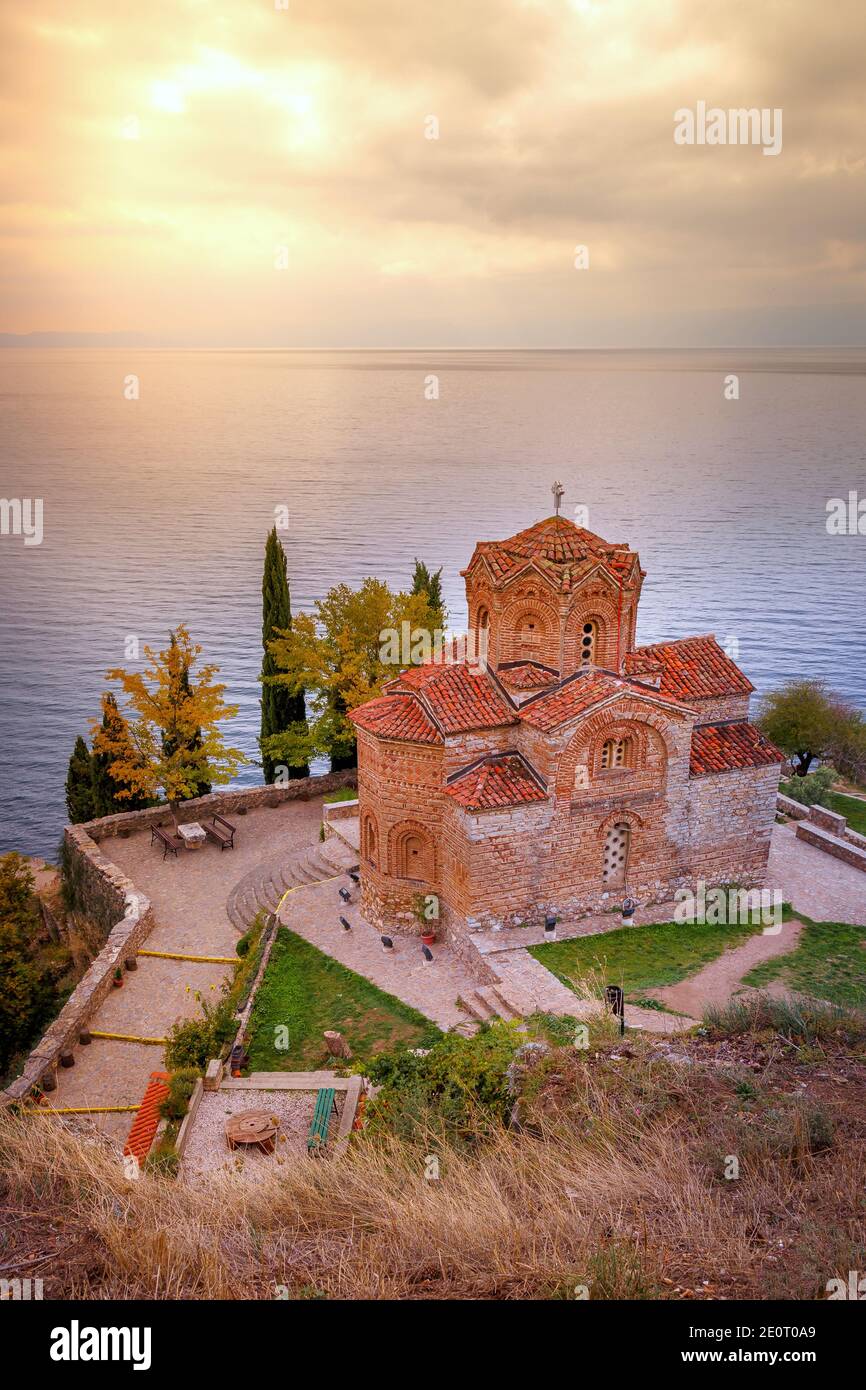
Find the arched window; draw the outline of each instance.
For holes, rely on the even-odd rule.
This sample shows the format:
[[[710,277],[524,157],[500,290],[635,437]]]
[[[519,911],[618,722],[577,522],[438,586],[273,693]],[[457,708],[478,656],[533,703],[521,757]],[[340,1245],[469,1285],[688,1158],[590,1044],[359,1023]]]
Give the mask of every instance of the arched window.
[[[476,625],[479,629],[486,629],[489,625],[489,610],[485,607],[480,607],[477,614]]]
[[[363,848],[363,855],[371,865],[376,866],[378,855],[378,835],[376,823],[372,815],[367,814],[364,821]]]
[[[604,882],[613,886],[622,886],[625,882],[629,855],[631,831],[628,822],[617,822],[608,829],[605,839],[602,877]]]
[[[420,829],[408,828],[398,834],[395,843],[396,877],[429,883],[434,877],[434,858],[432,845],[427,835]]]
[[[607,739],[602,747],[601,758],[601,766],[602,770],[627,767],[632,765],[633,751],[633,743],[630,737]]]
[[[580,647],[580,665],[588,665],[595,663],[598,631],[597,624],[592,621],[588,621],[583,624]]]

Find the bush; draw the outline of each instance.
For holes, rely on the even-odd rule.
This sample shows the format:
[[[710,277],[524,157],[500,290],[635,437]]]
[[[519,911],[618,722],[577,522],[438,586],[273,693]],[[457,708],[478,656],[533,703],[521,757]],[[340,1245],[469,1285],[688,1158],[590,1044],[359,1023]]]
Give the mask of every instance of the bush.
[[[773,1032],[789,1040],[811,1043],[831,1039],[841,1040],[851,1045],[866,1039],[866,1018],[862,1013],[827,1003],[797,999],[792,996],[778,999],[768,995],[762,994],[743,1000],[733,999],[725,1007],[708,1009],[703,1018],[710,1035],[717,1038],[764,1032]]]
[[[428,1143],[432,1137],[455,1144],[476,1145],[489,1131],[506,1123],[511,1105],[506,1071],[518,1046],[526,1039],[514,1023],[494,1022],[469,1039],[453,1033],[442,1036],[423,1056],[404,1047],[376,1055],[364,1066],[368,1078],[382,1088],[368,1111],[370,1128]]]
[[[165,1051],[166,1062],[173,1071],[193,1070],[203,1074],[209,1060],[220,1055],[225,1045],[233,1039],[236,1027],[231,1003],[227,997],[214,1006],[199,997],[203,1012],[201,1017],[178,1020],[169,1031]]]
[[[180,1158],[173,1144],[164,1143],[146,1156],[144,1166],[145,1171],[153,1176],[176,1177],[179,1168]]]
[[[159,1107],[162,1118],[172,1121],[179,1121],[186,1115],[193,1090],[201,1075],[195,1068],[185,1068],[172,1073],[169,1079],[169,1094],[164,1098]]]
[[[824,765],[802,777],[796,777],[787,782],[780,784],[780,791],[791,799],[807,806],[818,805],[825,806],[829,805],[829,798],[838,775],[834,767]]]

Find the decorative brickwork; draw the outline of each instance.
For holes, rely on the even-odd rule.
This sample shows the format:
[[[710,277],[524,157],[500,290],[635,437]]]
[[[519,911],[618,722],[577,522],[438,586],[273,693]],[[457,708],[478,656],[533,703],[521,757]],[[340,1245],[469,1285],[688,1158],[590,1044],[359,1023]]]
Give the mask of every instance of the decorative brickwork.
[[[502,542],[480,542],[464,572],[471,627],[489,633],[488,667],[457,662],[412,669],[388,684],[385,696],[357,709],[363,911],[378,925],[393,931],[419,931],[412,904],[419,892],[438,895],[441,929],[456,945],[462,931],[541,921],[546,914],[577,915],[612,907],[627,893],[645,904],[669,899],[680,886],[731,881],[754,887],[764,882],[782,755],[747,721],[751,684],[711,635],[645,647],[635,646],[638,601],[644,576],[637,556],[556,516]]]

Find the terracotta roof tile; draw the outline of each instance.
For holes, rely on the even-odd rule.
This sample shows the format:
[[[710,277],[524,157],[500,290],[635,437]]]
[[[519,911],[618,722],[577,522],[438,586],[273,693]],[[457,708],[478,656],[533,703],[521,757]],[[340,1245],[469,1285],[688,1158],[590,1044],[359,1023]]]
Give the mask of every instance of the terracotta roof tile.
[[[517,754],[493,755],[458,775],[446,786],[446,792],[466,809],[479,810],[533,803],[547,800],[547,794],[525,760]]]
[[[558,681],[558,674],[539,664],[531,661],[526,661],[499,667],[497,674],[501,683],[509,690],[521,691],[538,689]]]
[[[626,544],[610,544],[600,537],[562,517],[551,517],[504,540],[478,542],[464,576],[482,556],[486,562],[497,585],[517,574],[530,563],[534,563],[554,587],[564,592],[570,591],[576,578],[582,578],[596,563],[601,563],[619,580],[630,574],[637,566],[637,556]]]
[[[517,715],[496,688],[486,671],[463,663],[451,664],[430,663],[404,671],[395,681],[386,684],[385,691],[406,690],[422,697],[440,731],[446,735],[475,729],[494,728],[516,723]]]
[[[698,726],[693,731],[690,761],[690,776],[695,777],[749,767],[759,767],[784,760],[784,754],[762,735],[758,729],[747,721]]]
[[[424,710],[418,700],[408,695],[385,695],[369,701],[351,712],[350,719],[358,726],[385,738],[418,743],[433,744],[444,742],[441,734]]]
[[[654,658],[662,663],[661,681],[658,693],[686,702],[737,693],[750,693],[755,688],[740,669],[725,653],[712,634],[636,648],[630,656],[632,661],[645,662],[647,658]],[[626,668],[637,674],[638,667],[632,665],[626,657]]]
[[[559,688],[522,706],[519,712],[522,720],[545,731],[555,728],[587,710],[600,701],[622,690],[627,684],[604,672],[593,670],[568,681]]]

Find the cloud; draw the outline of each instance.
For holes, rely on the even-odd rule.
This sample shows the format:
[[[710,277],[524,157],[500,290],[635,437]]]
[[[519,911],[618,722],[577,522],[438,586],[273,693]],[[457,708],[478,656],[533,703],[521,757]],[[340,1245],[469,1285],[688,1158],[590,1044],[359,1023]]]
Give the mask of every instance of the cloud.
[[[842,0],[816,20],[809,0],[770,4],[627,0],[364,0],[291,0],[287,12],[245,0],[153,0],[145,6],[111,0],[47,1],[6,15],[0,48],[4,188],[0,240],[15,292],[4,329],[111,330],[119,326],[201,345],[301,345],[425,342],[425,329],[460,342],[592,342],[607,330],[623,341],[665,340],[688,319],[699,341],[730,340],[732,311],[742,306],[741,332],[753,336],[763,306],[822,307],[824,332],[843,296],[863,304],[864,186],[862,55],[866,15],[859,0]],[[673,143],[673,112],[700,100],[723,107],[780,107],[784,118],[783,154],[771,161],[755,147],[681,147]],[[590,271],[572,269],[576,243],[590,246]],[[288,247],[287,270],[274,269],[277,246]],[[427,139],[434,116],[440,138]]]

